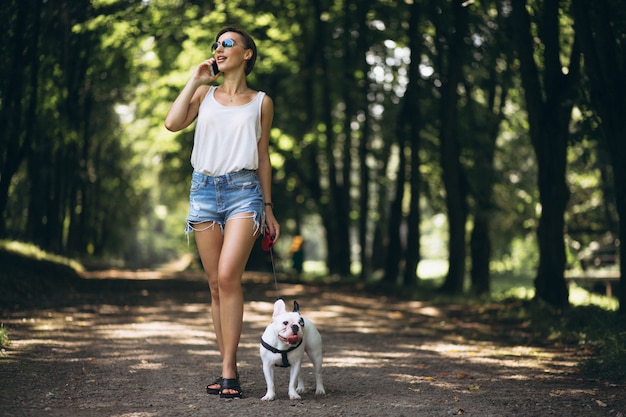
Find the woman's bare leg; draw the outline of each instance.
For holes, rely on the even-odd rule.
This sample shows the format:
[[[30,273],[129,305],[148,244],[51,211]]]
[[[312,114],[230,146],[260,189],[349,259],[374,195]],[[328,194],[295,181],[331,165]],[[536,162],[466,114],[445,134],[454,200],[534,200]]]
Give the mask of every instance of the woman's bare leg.
[[[209,285],[211,300],[211,315],[219,351],[222,358],[224,351],[220,317],[220,301],[218,281],[218,269],[219,259],[223,242],[223,237],[220,226],[216,224],[205,223],[193,226],[196,230],[194,233],[197,247]],[[208,386],[214,389],[220,389],[214,384]]]
[[[214,231],[208,230],[196,235],[196,241],[203,261],[211,262],[211,266],[205,265],[211,290],[212,304],[212,316],[222,359],[222,376],[229,379],[236,378],[237,366],[237,350],[241,335],[243,320],[243,303],[242,276],[256,237],[254,233],[254,220],[251,214],[243,214],[231,218],[225,225],[223,238],[219,239],[214,233],[220,233],[219,227]]]

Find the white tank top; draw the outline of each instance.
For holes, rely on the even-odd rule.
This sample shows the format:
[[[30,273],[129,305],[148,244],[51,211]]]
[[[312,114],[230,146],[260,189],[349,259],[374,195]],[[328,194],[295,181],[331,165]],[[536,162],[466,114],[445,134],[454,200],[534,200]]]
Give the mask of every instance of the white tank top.
[[[216,87],[211,86],[199,108],[194,137],[194,143],[191,158],[191,165],[195,170],[211,176],[221,175],[246,169],[253,170],[258,169],[258,151],[257,144],[261,137],[261,107],[265,93],[259,90],[253,100],[246,104],[239,106],[225,106],[216,101],[214,94]]]

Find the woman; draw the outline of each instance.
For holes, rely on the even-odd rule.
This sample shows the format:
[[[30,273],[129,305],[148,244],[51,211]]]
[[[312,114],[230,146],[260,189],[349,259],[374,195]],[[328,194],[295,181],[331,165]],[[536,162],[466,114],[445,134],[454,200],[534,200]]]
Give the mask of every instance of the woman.
[[[251,90],[247,84],[246,77],[253,69],[257,55],[256,45],[250,35],[238,28],[230,26],[220,30],[212,47],[214,55],[197,66],[190,79],[170,108],[165,121],[167,130],[178,131],[187,127],[197,118],[191,161],[194,170],[191,184],[189,216],[187,220],[187,232],[193,231],[201,260],[208,279],[211,296],[211,313],[222,362],[221,376],[207,386],[207,392],[225,398],[241,397],[242,393],[237,372],[237,350],[242,330],[243,306],[242,275],[256,238],[262,233],[269,233],[275,241],[280,235],[279,226],[273,212],[271,197],[271,168],[268,148],[270,131],[273,118],[273,101],[264,92]],[[221,74],[224,80],[220,86],[206,85],[217,80]],[[220,71],[214,74],[211,67],[215,62]]]

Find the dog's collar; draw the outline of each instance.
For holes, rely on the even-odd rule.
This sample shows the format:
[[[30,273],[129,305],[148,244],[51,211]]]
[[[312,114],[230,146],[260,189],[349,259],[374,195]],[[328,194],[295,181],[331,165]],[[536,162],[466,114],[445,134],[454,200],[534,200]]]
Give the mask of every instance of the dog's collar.
[[[265,348],[269,350],[273,353],[281,354],[282,358],[282,364],[276,364],[276,366],[283,367],[290,367],[290,363],[289,363],[287,354],[292,351],[298,348],[302,343],[303,339],[300,339],[300,341],[296,346],[292,346],[288,349],[284,350],[280,350],[270,345],[264,341],[261,336],[261,345]]]

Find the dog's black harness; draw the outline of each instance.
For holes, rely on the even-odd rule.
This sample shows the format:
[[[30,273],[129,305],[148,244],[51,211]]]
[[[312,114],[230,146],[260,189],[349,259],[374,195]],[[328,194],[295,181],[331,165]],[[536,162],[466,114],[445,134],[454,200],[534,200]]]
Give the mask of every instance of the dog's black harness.
[[[289,367],[291,366],[288,360],[287,354],[292,351],[298,348],[302,343],[303,339],[300,339],[300,342],[295,346],[293,346],[286,350],[280,350],[270,345],[264,341],[261,336],[261,345],[272,352],[272,353],[276,353],[281,354],[282,358],[282,364],[277,364],[274,366],[283,367]]]

